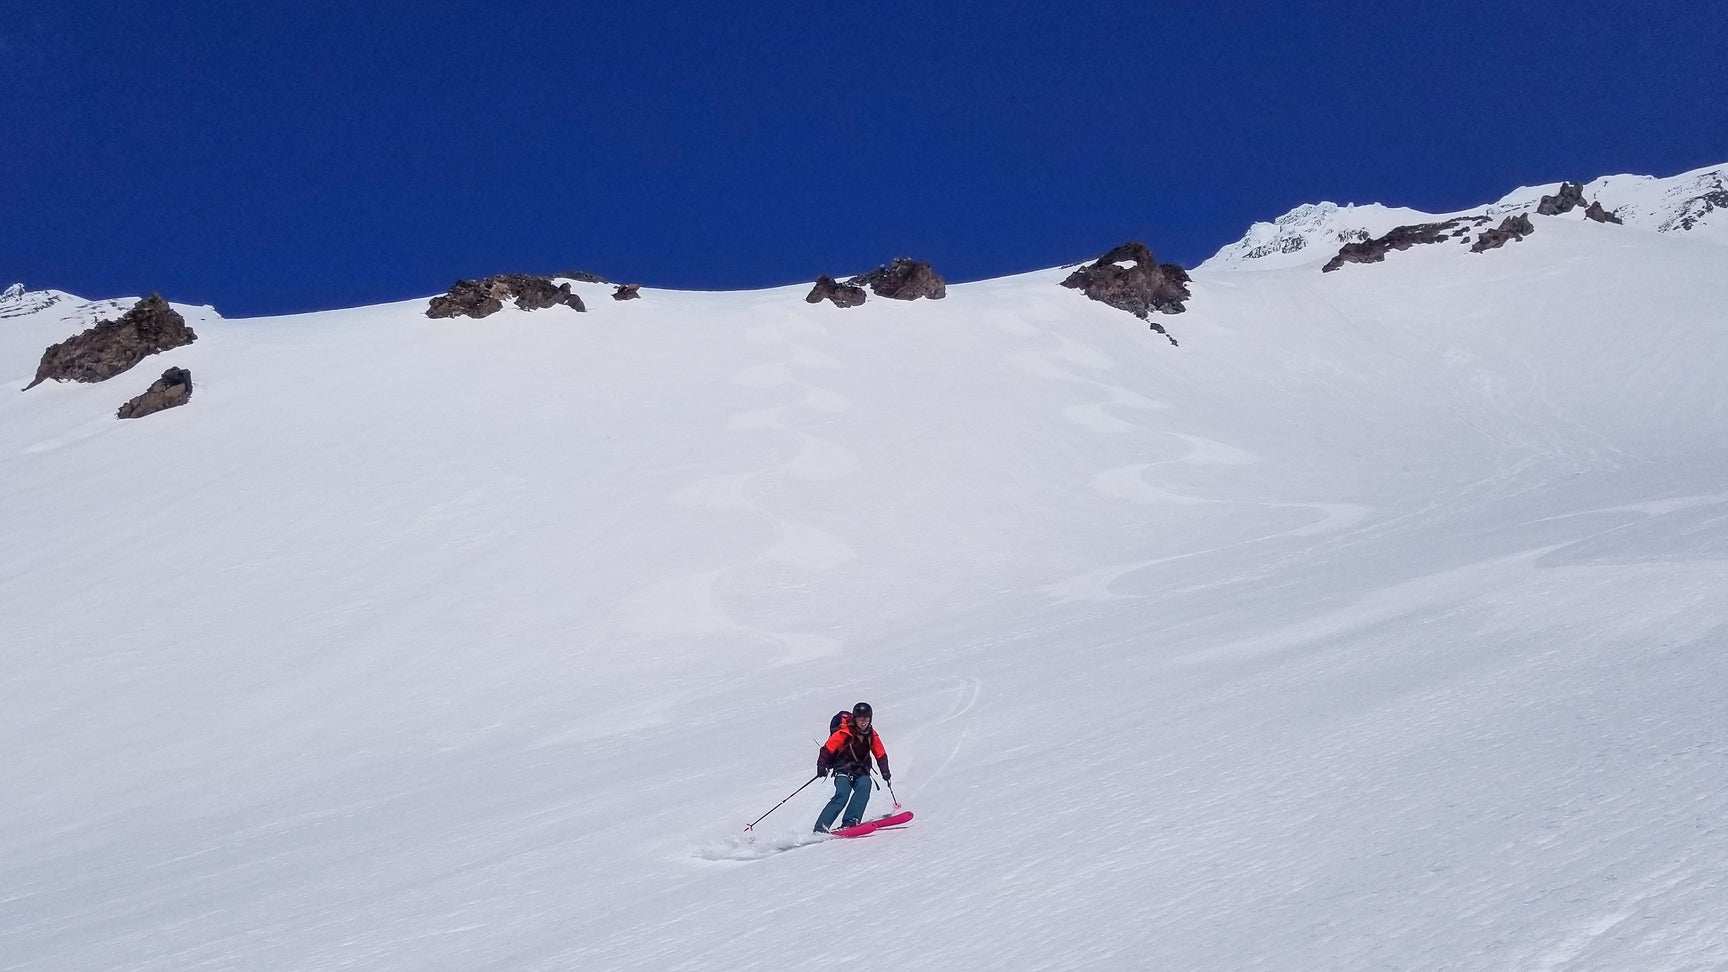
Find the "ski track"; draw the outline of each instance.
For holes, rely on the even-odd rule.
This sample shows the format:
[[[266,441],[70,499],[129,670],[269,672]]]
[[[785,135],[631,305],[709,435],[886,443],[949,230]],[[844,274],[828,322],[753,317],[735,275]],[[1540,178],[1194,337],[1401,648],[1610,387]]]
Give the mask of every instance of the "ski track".
[[[733,383],[748,389],[793,391],[797,398],[787,403],[735,413],[724,422],[727,430],[734,433],[773,432],[795,439],[799,449],[791,458],[749,471],[696,480],[675,494],[672,502],[724,512],[743,512],[766,522],[778,539],[752,557],[715,569],[672,579],[638,595],[635,616],[645,620],[638,629],[658,636],[683,636],[738,632],[756,635],[780,645],[776,665],[790,665],[844,654],[844,642],[825,633],[771,630],[738,618],[724,607],[717,589],[729,577],[743,574],[759,564],[776,563],[806,571],[833,571],[856,557],[845,539],[767,508],[752,498],[752,486],[770,478],[820,483],[857,474],[858,462],[850,452],[798,426],[800,413],[837,414],[851,407],[846,397],[799,377],[805,373],[842,367],[831,355],[797,342],[793,335],[821,338],[823,328],[788,314],[784,323],[755,325],[744,333],[745,342],[786,352],[786,357],[745,367],[734,374]]]
[[[1148,567],[1290,537],[1311,537],[1352,530],[1372,515],[1372,508],[1352,503],[1306,503],[1234,501],[1189,496],[1148,483],[1147,473],[1159,466],[1250,466],[1262,461],[1254,453],[1211,438],[1158,425],[1118,417],[1115,410],[1167,412],[1172,406],[1102,380],[1079,375],[1052,362],[1052,358],[1095,371],[1112,372],[1120,368],[1117,362],[1098,350],[1028,322],[1012,312],[998,312],[989,319],[1002,330],[1040,345],[1055,342],[1055,351],[1033,347],[1016,350],[1005,356],[1010,366],[1026,374],[1052,382],[1075,383],[1102,389],[1108,397],[1103,401],[1067,406],[1060,411],[1064,418],[1092,432],[1109,435],[1125,433],[1151,433],[1175,440],[1185,450],[1176,457],[1100,470],[1092,479],[1092,489],[1104,496],[1134,504],[1205,505],[1244,505],[1267,509],[1289,509],[1317,514],[1310,522],[1220,546],[1101,567],[1049,585],[1044,592],[1059,603],[1143,597],[1150,595],[1114,593],[1115,582]],[[1027,312],[1032,316],[1057,317],[1052,304],[1037,302]]]
[[[940,764],[931,772],[915,778],[924,786],[939,778],[962,751],[970,728],[970,714],[982,695],[982,681],[974,676],[961,679],[953,709],[932,725],[921,728],[914,739],[919,745],[914,751],[914,759],[908,762],[908,768],[917,764],[916,754],[934,749],[945,753]]]

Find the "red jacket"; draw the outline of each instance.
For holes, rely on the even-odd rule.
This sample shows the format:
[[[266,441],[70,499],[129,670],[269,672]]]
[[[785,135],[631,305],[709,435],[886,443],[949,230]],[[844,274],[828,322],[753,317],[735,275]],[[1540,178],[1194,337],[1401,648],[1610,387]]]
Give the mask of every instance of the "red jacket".
[[[891,778],[885,750],[879,734],[873,728],[860,731],[854,727],[849,717],[842,720],[840,728],[833,733],[819,751],[817,766],[818,775],[825,775],[831,769],[836,775],[859,776],[868,775],[872,756],[884,780]]]

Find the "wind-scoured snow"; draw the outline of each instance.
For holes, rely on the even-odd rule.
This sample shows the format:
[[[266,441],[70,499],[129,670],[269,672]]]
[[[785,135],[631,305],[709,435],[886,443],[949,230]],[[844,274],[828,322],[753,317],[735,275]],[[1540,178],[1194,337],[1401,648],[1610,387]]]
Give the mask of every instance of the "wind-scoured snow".
[[[1498,217],[1535,210],[1543,196],[1556,194],[1563,183],[1517,188],[1494,203],[1442,214],[1377,204],[1341,205],[1331,202],[1302,204],[1274,221],[1253,224],[1242,239],[1225,246],[1201,265],[1202,269],[1281,269],[1324,264],[1345,244],[1381,236],[1396,227],[1473,216]],[[1599,202],[1627,226],[1659,233],[1683,233],[1690,238],[1728,245],[1728,166],[1714,166],[1664,178],[1635,175],[1605,176],[1581,185],[1586,199]],[[1582,219],[1582,209],[1559,218]]]
[[[1696,170],[1666,179],[1635,175],[1604,176],[1584,186],[1587,197],[1602,199],[1604,206],[1610,208],[1630,225],[1654,229],[1659,232],[1682,232],[1696,238],[1728,245],[1728,166],[1714,166]]]
[[[788,969],[857,964],[900,969],[1648,969],[1728,966],[1721,914],[1728,897],[1728,398],[1728,250],[1690,235],[1553,218],[1520,244],[1484,255],[1438,245],[1344,272],[1196,270],[1189,312],[1166,320],[1180,349],[1132,317],[1060,287],[1061,269],[950,287],[945,301],[805,305],[803,286],[733,294],[646,291],[624,304],[580,283],[588,306],[431,322],[423,300],[287,318],[193,321],[200,338],[102,384],[24,387],[44,346],[72,334],[50,309],[0,322],[0,511],[0,733],[8,752],[0,803],[0,969]],[[743,827],[808,779],[830,714],[870,700],[913,825],[852,842],[810,839],[828,784],[815,782],[745,835]],[[187,406],[122,423],[113,410],[169,365],[190,368],[198,389]]]

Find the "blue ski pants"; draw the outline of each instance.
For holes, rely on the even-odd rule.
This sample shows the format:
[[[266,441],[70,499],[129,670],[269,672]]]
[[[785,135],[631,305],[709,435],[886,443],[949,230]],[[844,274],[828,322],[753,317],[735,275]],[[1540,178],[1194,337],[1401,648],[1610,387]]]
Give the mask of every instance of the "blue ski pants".
[[[840,817],[843,826],[850,826],[861,821],[872,790],[872,780],[867,773],[855,777],[836,774],[834,778],[835,792],[819,816],[815,829],[823,832],[830,830],[836,818]],[[845,812],[841,817],[842,808]]]

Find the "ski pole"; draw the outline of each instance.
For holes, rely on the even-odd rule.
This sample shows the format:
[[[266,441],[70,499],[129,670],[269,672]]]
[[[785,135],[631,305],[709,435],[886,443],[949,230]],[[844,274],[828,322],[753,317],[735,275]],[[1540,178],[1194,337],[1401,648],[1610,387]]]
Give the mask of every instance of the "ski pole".
[[[894,801],[894,809],[900,809],[901,805],[893,789],[891,781],[886,781],[891,794],[891,797]]]
[[[820,777],[820,773],[807,781],[755,821],[745,827],[745,831],[751,831],[756,824],[760,822],[803,789]]]

